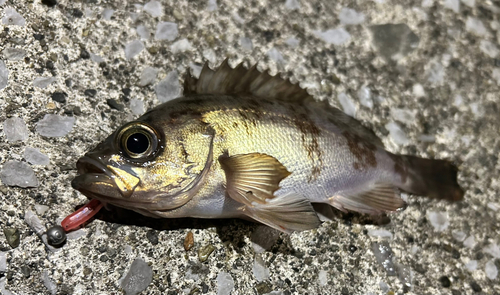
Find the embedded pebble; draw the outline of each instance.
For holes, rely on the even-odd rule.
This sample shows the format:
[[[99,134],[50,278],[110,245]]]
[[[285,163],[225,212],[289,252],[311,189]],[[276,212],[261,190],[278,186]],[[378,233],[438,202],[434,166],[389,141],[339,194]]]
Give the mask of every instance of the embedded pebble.
[[[30,227],[36,235],[40,236],[44,234],[46,230],[41,221],[38,217],[33,211],[29,210],[28,209],[25,213],[24,218],[25,221]]]
[[[214,245],[208,244],[198,249],[198,257],[200,261],[200,262],[204,262],[208,260],[208,258],[215,249]]]
[[[414,84],[412,89],[413,91],[413,95],[414,95],[419,98],[425,96],[425,91],[422,85],[417,83],[418,84]]]
[[[229,295],[233,289],[234,287],[234,281],[230,274],[225,272],[220,272],[217,276],[217,295]]]
[[[104,59],[100,56],[96,54],[90,53],[90,59],[94,62],[99,63],[104,62]]]
[[[485,273],[487,277],[491,280],[497,279],[496,278],[498,274],[498,270],[495,264],[494,260],[490,260],[486,263],[485,268]]]
[[[403,285],[407,287],[409,289],[411,289],[413,282],[413,275],[411,270],[408,266],[400,264],[397,264],[396,267],[397,274],[399,279]]]
[[[40,152],[40,150],[35,148],[30,147],[26,147],[25,149],[24,156],[25,160],[29,163],[33,165],[47,165],[51,162],[48,156]]]
[[[208,0],[207,3],[207,11],[216,11],[218,9],[217,2],[216,0]]]
[[[459,242],[460,242],[464,241],[467,236],[463,231],[452,231],[452,234],[453,238]]]
[[[34,87],[43,88],[41,89],[45,88],[57,80],[55,77],[38,77],[33,81],[33,85]]]
[[[187,51],[192,49],[191,43],[186,39],[184,38],[185,39],[181,39],[173,43],[170,47],[170,49],[174,54]]]
[[[193,231],[189,231],[186,236],[184,240],[183,246],[184,246],[185,251],[189,251],[194,245],[194,236],[192,232]]]
[[[196,78],[199,78],[200,74],[201,74],[202,66],[200,66],[192,62],[190,62],[189,66],[191,70],[191,75]]]
[[[48,211],[49,207],[45,205],[37,204],[34,205],[35,211],[36,211],[38,215],[42,216]]]
[[[234,20],[239,23],[242,24],[246,23],[245,22],[245,20],[240,16],[239,15],[237,12],[234,12],[232,15],[233,20]]]
[[[445,69],[442,64],[436,61],[430,61],[426,66],[426,75],[428,78],[427,80],[432,83],[432,84],[437,85],[441,84],[444,80],[445,74]]]
[[[500,209],[500,204],[493,202],[488,202],[487,205],[488,208],[496,212]]]
[[[276,62],[280,64],[284,64],[285,62],[285,61],[281,53],[274,47],[267,52],[268,57]]]
[[[164,40],[171,41],[177,38],[178,34],[178,27],[176,23],[168,22],[160,22],[157,26],[155,37],[156,40]]]
[[[1,59],[0,62],[0,91],[8,85],[8,78],[9,72],[5,64]]]
[[[105,9],[102,11],[102,15],[103,19],[109,21],[113,15],[114,14],[114,10],[110,9]]]
[[[427,213],[427,217],[431,224],[434,228],[435,231],[439,232],[443,231],[447,229],[449,225],[449,221],[447,212],[438,212],[428,211]]]
[[[125,57],[128,61],[129,60],[133,58],[139,54],[145,47],[143,42],[139,40],[134,40],[126,45],[124,50],[125,52]]]
[[[158,72],[158,69],[157,69],[153,67],[147,67],[142,71],[139,83],[137,84],[142,87],[143,87],[154,83],[156,80]]]
[[[217,59],[217,57],[214,50],[210,48],[206,49],[202,52],[204,58],[208,60],[211,63],[216,63]]]
[[[253,50],[253,44],[251,39],[247,37],[241,37],[239,41],[239,43],[243,50],[249,51]]]
[[[285,4],[285,8],[289,10],[299,10],[301,7],[300,2],[297,0],[286,0]]]
[[[55,92],[51,94],[51,96],[52,100],[61,103],[66,103],[67,98],[66,100],[67,94],[64,92]]]
[[[390,111],[391,117],[397,121],[407,124],[410,124],[415,123],[416,116],[417,112],[416,110],[403,109],[399,108],[391,108]]]
[[[131,99],[130,102],[130,108],[132,112],[132,114],[137,115],[142,115],[144,112],[145,111],[144,106],[144,102],[140,100],[135,99]]]
[[[460,5],[460,0],[445,0],[443,4],[446,8],[450,9],[456,13],[460,12],[459,11]]]
[[[32,168],[27,164],[23,162],[15,161],[10,160],[5,163],[0,173],[0,178],[3,184],[9,186],[16,186],[24,188],[33,187],[38,187],[39,184],[36,176]]]
[[[469,16],[466,21],[466,30],[480,37],[485,37],[489,34],[483,23],[481,20]]]
[[[176,70],[174,70],[167,74],[166,78],[161,81],[155,86],[155,90],[158,100],[162,103],[166,102],[172,99],[177,98],[180,94],[180,86],[178,74]]]
[[[464,245],[465,246],[469,248],[473,248],[476,244],[476,242],[474,236],[470,235],[472,236],[470,236],[466,239],[465,239],[463,243]]]
[[[15,228],[4,228],[3,231],[7,242],[10,246],[13,249],[18,247],[20,243],[20,234],[19,229]]]
[[[500,250],[499,246],[495,243],[491,243],[483,249],[484,252],[489,254],[495,258],[499,258],[500,260]]]
[[[380,289],[385,293],[387,293],[390,289],[389,285],[386,285],[388,284],[382,281],[380,281],[379,284]]]
[[[153,17],[161,17],[163,14],[163,9],[162,4],[158,1],[153,0],[151,1],[150,1],[143,6],[143,10],[149,14]]]
[[[150,37],[150,31],[147,27],[143,25],[138,25],[136,29],[137,34],[144,40],[148,40]]]
[[[256,255],[254,261],[252,269],[254,277],[258,282],[262,282],[268,278],[270,274],[270,270],[265,266],[265,262],[264,261],[260,255]]]
[[[390,135],[394,142],[395,143],[399,145],[404,145],[409,143],[409,140],[405,133],[397,123],[393,122],[390,122],[385,125],[385,128],[389,131]]]
[[[279,237],[280,232],[270,227],[263,225],[258,225],[252,233],[250,238],[252,243],[252,247],[255,253],[262,253],[271,248],[275,244]]]
[[[471,260],[465,264],[465,266],[469,271],[473,271],[477,269],[477,260]]]
[[[396,271],[395,266],[393,262],[393,256],[394,256],[391,248],[387,242],[382,242],[380,243],[373,243],[371,247],[372,250],[375,256],[377,261],[386,271],[389,276],[394,276],[396,275]]]
[[[75,122],[75,118],[73,117],[62,116],[53,114],[46,114],[43,119],[37,122],[36,127],[36,132],[42,136],[51,137],[61,137],[67,135],[72,129]]]
[[[12,142],[20,141],[24,141],[28,138],[29,134],[29,132],[25,123],[24,120],[18,117],[12,117],[7,119],[6,119],[3,124],[3,130],[5,134],[7,141]]]
[[[108,98],[110,99],[106,99],[106,101],[107,105],[111,108],[119,111],[123,111],[125,106],[119,103],[114,99]]]
[[[0,251],[0,273],[2,273],[6,272],[7,268],[7,265],[6,252],[4,252]]]
[[[8,47],[3,50],[2,53],[5,58],[5,59],[15,61],[23,59],[26,55],[26,51],[24,49]]]
[[[298,40],[298,39],[294,37],[292,37],[288,38],[285,42],[286,44],[292,48],[297,48],[299,46],[300,42],[300,40]]]
[[[128,272],[124,278],[119,285],[124,289],[126,295],[134,295],[139,293],[143,291],[148,287],[152,280],[153,273],[151,267],[141,258],[136,258],[133,262]]]
[[[362,23],[365,21],[365,17],[363,13],[358,12],[352,9],[345,7],[343,8],[342,8],[338,16],[339,20],[340,20],[341,24],[348,25],[357,25]]]
[[[342,107],[345,114],[346,113],[348,115],[352,117],[355,117],[357,110],[356,106],[354,102],[348,95],[343,92],[340,92],[338,96],[338,100]]]
[[[398,61],[409,54],[417,48],[419,43],[419,37],[404,23],[402,24],[386,24],[370,26],[369,28],[372,35],[372,44],[377,51],[377,53],[387,61]]]
[[[8,7],[4,9],[4,16],[2,19],[2,23],[5,25],[9,25],[24,26],[26,22],[24,18],[15,10],[15,9]]]
[[[373,101],[371,97],[371,92],[370,88],[366,87],[367,86],[363,86],[358,90],[357,94],[360,104],[371,109],[373,108]]]
[[[382,229],[369,229],[368,231],[368,235],[372,237],[376,237],[392,239],[393,236],[392,233],[386,230]]]
[[[491,58],[495,58],[499,55],[500,51],[495,44],[490,41],[486,40],[481,40],[480,45],[479,47],[481,51]]]
[[[345,43],[349,41],[351,37],[351,35],[343,28],[338,28],[336,29],[332,29],[325,31],[323,31],[313,30],[313,34],[320,39],[327,43],[336,45],[340,45]]]
[[[41,279],[44,285],[52,295],[55,295],[57,292],[57,287],[56,283],[53,282],[49,276],[47,269],[42,272],[42,276]]]
[[[318,276],[319,284],[322,286],[326,286],[328,282],[328,278],[327,275],[328,275],[327,271],[323,270],[320,270]]]
[[[5,283],[7,278],[8,277],[4,276],[0,278],[0,294],[5,295],[16,295],[5,288]],[[1,6],[1,3],[0,4]],[[0,1],[1,2],[1,0]]]
[[[475,6],[475,0],[461,0],[463,4],[465,4],[467,6],[471,7],[471,8]]]

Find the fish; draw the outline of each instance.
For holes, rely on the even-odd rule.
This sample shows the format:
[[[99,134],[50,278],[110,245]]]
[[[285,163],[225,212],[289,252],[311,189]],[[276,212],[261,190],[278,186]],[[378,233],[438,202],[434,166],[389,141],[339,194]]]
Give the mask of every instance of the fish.
[[[410,155],[397,155],[386,150],[380,138],[360,122],[324,101],[318,101],[304,89],[277,74],[273,76],[267,71],[258,71],[257,64],[247,69],[242,62],[232,69],[227,58],[219,67],[211,70],[206,62],[198,79],[186,73],[182,96],[157,106],[132,122],[126,123],[77,161],[78,175],[72,181],[72,187],[93,201],[91,208],[73,215],[68,227],[74,228],[80,218],[88,219],[84,212],[95,212],[101,203],[132,210],[146,216],[158,218],[239,218],[252,220],[286,233],[315,229],[321,224],[318,206],[375,215],[397,211],[407,206],[400,196],[401,192],[443,200],[458,201],[463,199],[464,191],[457,182],[458,167],[447,160],[422,158]]]

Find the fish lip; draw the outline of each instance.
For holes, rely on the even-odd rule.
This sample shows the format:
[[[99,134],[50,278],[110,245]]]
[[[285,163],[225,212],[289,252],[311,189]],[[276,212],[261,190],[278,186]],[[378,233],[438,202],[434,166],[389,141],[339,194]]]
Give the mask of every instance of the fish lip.
[[[88,173],[93,173],[104,174],[111,178],[113,178],[114,177],[110,170],[103,164],[99,161],[95,159],[88,156],[84,156],[78,160],[76,165],[77,167],[78,173],[81,175]]]
[[[116,186],[114,179],[115,176],[112,173],[106,166],[99,161],[88,156],[84,156],[78,160],[76,165],[77,167],[78,175],[71,181],[72,188],[81,192],[88,191],[86,188],[90,183],[97,182],[105,182]],[[90,182],[89,179],[93,179]]]

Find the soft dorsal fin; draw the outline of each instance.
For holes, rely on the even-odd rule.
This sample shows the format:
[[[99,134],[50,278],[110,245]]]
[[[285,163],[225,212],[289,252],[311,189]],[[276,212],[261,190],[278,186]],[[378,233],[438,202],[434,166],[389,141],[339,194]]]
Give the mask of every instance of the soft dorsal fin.
[[[246,93],[259,98],[274,99],[285,101],[295,101],[300,102],[313,99],[306,91],[297,84],[292,84],[289,80],[281,78],[279,75],[271,76],[268,71],[260,72],[255,65],[249,69],[245,68],[242,62],[234,68],[230,68],[227,58],[219,67],[213,70],[209,68],[207,62],[203,67],[200,75],[198,79],[192,76],[187,71],[184,81],[184,95],[197,94],[219,94],[224,95]]]

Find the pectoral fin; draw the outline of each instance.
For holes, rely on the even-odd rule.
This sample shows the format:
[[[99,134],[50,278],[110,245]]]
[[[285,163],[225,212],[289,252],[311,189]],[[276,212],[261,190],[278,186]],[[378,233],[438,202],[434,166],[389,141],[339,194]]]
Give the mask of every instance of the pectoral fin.
[[[269,155],[256,153],[245,154],[229,156],[225,154],[219,157],[219,161],[226,175],[226,185],[227,193],[235,200],[250,207],[253,202],[264,204],[267,199],[274,199],[274,192],[279,189],[279,185],[280,181],[290,175],[286,168],[277,160]]]
[[[311,204],[305,197],[295,193],[290,193],[275,197],[274,192],[280,188],[279,185],[280,181],[290,175],[286,168],[276,159],[266,154],[253,153],[248,154],[229,156],[226,154],[219,157],[219,161],[226,175],[226,188],[228,196],[240,203],[244,205],[242,208],[243,213],[255,220],[274,228],[287,233],[306,230],[318,227],[320,222]]]
[[[353,195],[347,196],[334,196],[329,199],[330,205],[344,212],[347,210],[376,215],[381,213],[395,211],[406,206],[405,202],[400,197],[398,191],[393,185],[384,183],[377,183],[363,191]]]

